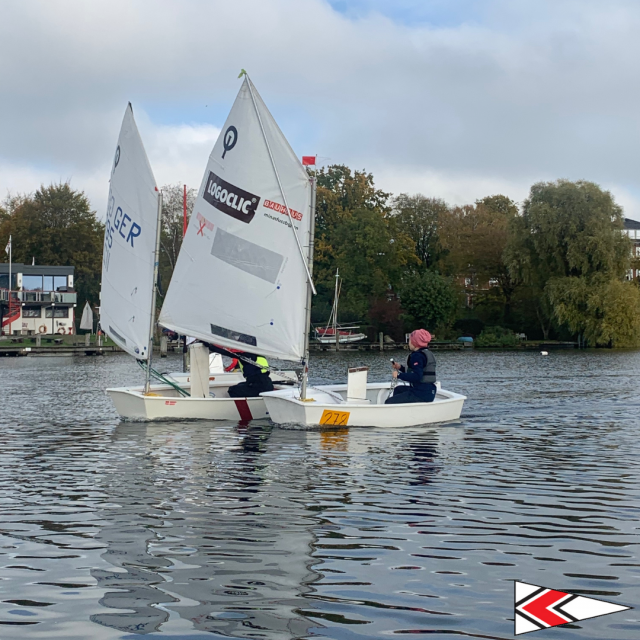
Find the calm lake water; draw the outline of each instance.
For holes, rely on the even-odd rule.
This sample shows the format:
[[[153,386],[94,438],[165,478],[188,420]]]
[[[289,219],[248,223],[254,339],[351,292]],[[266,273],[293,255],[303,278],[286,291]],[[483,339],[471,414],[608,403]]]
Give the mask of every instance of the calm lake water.
[[[640,607],[640,457],[638,453],[640,352],[573,352],[550,353],[437,352],[439,375],[445,387],[468,395],[461,421],[443,427],[399,430],[359,429],[325,431],[280,429],[263,420],[248,427],[232,423],[120,423],[103,388],[141,381],[141,372],[129,357],[0,359],[0,639],[97,639],[328,638],[346,640],[423,635],[432,638],[513,638],[513,579]],[[640,613],[637,609],[535,634],[537,638],[639,639]],[[311,363],[314,382],[343,380],[347,365],[370,364],[370,380],[389,377],[388,353],[317,354]],[[162,370],[180,369],[178,357],[162,361]]]

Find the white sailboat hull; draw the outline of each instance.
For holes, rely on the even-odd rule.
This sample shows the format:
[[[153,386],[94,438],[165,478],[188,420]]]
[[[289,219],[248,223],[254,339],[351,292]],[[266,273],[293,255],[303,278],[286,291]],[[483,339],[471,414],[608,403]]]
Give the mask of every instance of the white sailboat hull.
[[[383,404],[390,392],[390,382],[366,384],[367,401],[346,401],[347,385],[326,385],[309,388],[308,395],[313,401],[300,401],[298,388],[288,388],[262,394],[270,420],[278,424],[297,424],[307,426],[315,426],[319,425],[393,428],[426,425],[451,421],[459,419],[466,396],[438,388],[435,400],[430,403]]]
[[[168,385],[152,385],[149,394],[145,395],[143,387],[133,387],[111,388],[106,390],[121,418],[125,420],[142,421],[171,420],[221,420],[244,421],[268,417],[266,406],[263,398],[228,398],[228,389],[233,381],[210,386],[210,392],[214,396],[206,398],[195,398],[182,396],[174,389]],[[189,384],[183,384],[182,388],[189,390]]]

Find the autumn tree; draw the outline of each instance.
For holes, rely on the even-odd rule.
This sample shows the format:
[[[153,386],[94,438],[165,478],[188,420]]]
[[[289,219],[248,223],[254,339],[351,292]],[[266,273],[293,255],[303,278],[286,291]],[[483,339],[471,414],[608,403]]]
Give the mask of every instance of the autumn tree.
[[[420,194],[410,195],[405,193],[394,198],[392,202],[394,216],[398,225],[414,242],[416,255],[422,267],[427,269],[434,268],[442,253],[442,249],[439,239],[439,225],[443,216],[448,213],[448,205],[441,199],[426,197]]]
[[[440,217],[439,234],[442,251],[439,266],[442,273],[458,279],[460,283],[465,282],[466,291],[473,297],[475,305],[488,303],[501,305],[501,321],[509,322],[512,300],[518,282],[508,269],[504,256],[512,222],[518,212],[516,204],[506,196],[494,195],[478,200],[472,205],[451,207]]]

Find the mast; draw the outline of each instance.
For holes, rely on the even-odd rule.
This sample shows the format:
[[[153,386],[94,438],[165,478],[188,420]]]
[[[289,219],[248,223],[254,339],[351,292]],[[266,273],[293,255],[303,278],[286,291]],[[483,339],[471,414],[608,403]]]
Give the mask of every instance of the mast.
[[[333,324],[335,344],[336,351],[340,350],[339,349],[339,344],[338,323],[337,318],[338,308],[339,286],[338,288],[339,280],[339,271],[337,267],[336,272],[336,276],[334,300],[334,307],[333,311],[334,313]]]
[[[8,246],[9,250],[9,273],[8,296],[8,301],[9,323],[9,335],[12,336],[12,303],[11,305],[12,299],[12,238],[10,234]],[[55,314],[52,310],[52,316]]]
[[[311,312],[312,296],[314,292],[312,279],[314,251],[315,217],[316,201],[316,175],[310,178],[312,188],[310,208],[311,212],[311,220],[307,261],[308,268],[307,273],[307,298],[305,324],[305,351],[302,376],[301,393],[300,397],[302,401],[306,401],[309,355],[309,336],[311,325]]]
[[[155,311],[156,303],[157,283],[159,267],[159,253],[161,236],[162,206],[163,200],[161,190],[158,193],[158,210],[157,225],[156,242],[154,252],[154,264],[151,303],[151,311],[148,350],[146,374],[145,380],[144,395],[148,394],[150,389],[150,376],[152,360],[153,346],[153,337],[155,326]]]

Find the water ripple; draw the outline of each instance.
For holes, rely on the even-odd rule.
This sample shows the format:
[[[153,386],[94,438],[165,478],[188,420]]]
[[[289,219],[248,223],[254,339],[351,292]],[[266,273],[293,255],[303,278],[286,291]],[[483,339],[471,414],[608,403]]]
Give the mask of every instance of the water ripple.
[[[461,420],[445,427],[383,431],[359,429],[303,430],[275,428],[265,420],[246,426],[233,423],[120,424],[102,390],[109,385],[139,382],[139,369],[124,355],[93,359],[2,359],[0,381],[4,390],[0,437],[0,622],[2,638],[120,639],[289,638],[384,638],[392,634],[420,634],[432,637],[511,638],[513,631],[513,580],[518,579],[635,606],[640,604],[638,414],[640,401],[630,381],[640,373],[638,352],[577,352],[550,354],[457,352],[437,354],[443,383],[470,396]],[[321,353],[312,362],[316,383],[340,380],[349,364],[369,364],[374,380],[388,375],[388,359],[375,353]],[[572,638],[638,638],[637,613],[630,611],[570,626]],[[178,359],[169,358],[165,369],[179,368]]]

